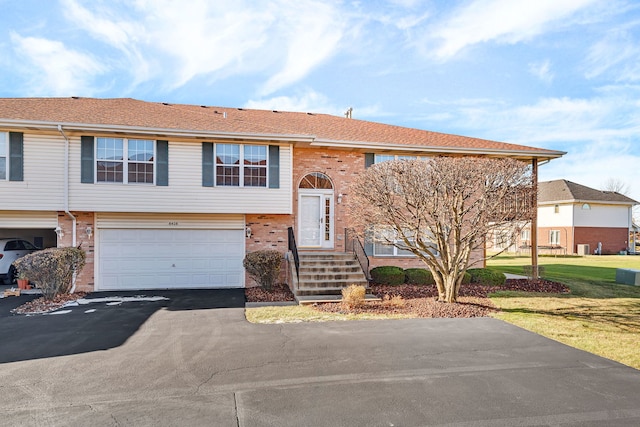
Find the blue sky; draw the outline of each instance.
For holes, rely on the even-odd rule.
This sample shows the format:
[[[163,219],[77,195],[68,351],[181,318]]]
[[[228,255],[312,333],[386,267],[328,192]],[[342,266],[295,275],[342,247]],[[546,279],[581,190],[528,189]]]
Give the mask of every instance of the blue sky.
[[[355,118],[566,151],[567,155],[540,168],[540,180],[564,178],[599,189],[611,178],[627,184],[630,196],[640,201],[640,2],[619,0],[401,0],[345,1],[317,0],[229,1],[206,0],[0,0],[0,97],[53,96],[130,97],[150,101],[317,112],[341,115],[351,106]]]

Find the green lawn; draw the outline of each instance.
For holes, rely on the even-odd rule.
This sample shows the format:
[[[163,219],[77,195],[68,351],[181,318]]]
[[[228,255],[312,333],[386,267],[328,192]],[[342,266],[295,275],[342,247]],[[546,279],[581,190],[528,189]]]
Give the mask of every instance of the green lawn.
[[[494,303],[503,310],[495,317],[564,343],[620,362],[640,369],[640,353],[637,346],[640,341],[640,287],[624,285],[615,283],[616,268],[627,268],[640,269],[640,256],[587,256],[583,257],[539,257],[539,265],[544,266],[543,278],[564,283],[571,289],[571,294],[539,296],[535,294],[508,292],[498,293],[492,296]],[[530,257],[501,256],[488,262],[488,268],[510,273],[522,274],[522,265],[530,265]]]

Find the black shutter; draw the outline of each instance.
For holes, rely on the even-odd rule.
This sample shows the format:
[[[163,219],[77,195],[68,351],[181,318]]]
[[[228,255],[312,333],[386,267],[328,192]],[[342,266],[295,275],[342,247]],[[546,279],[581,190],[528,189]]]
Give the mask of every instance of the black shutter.
[[[279,188],[279,146],[273,145],[269,145],[269,179],[268,188]]]
[[[214,162],[213,143],[204,142],[202,145],[202,185],[205,187],[214,187]]]
[[[9,181],[24,181],[24,169],[23,146],[23,133],[19,132],[9,132]]]
[[[168,141],[164,140],[156,140],[156,186],[168,186]]]
[[[94,149],[94,136],[81,136],[81,183],[94,183],[94,166],[95,162]]]
[[[365,168],[369,168],[371,166],[375,163],[375,157],[374,153],[365,153]]]

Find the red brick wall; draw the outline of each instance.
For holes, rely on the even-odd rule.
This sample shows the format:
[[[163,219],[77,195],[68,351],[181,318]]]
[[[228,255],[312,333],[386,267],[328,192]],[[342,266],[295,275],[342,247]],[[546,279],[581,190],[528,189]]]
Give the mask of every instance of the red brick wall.
[[[89,238],[86,232],[87,227],[91,227],[95,234],[94,214],[91,212],[71,212],[76,218],[76,246],[80,246],[86,253],[86,263],[84,269],[76,276],[76,291],[82,291],[89,292],[94,290],[94,234]],[[71,247],[73,244],[73,223],[71,218],[64,212],[58,212],[58,225],[62,230],[65,235],[58,239],[58,247]]]
[[[353,179],[364,170],[364,153],[349,151],[312,148],[295,148],[293,155],[293,184],[294,188],[293,195],[293,208],[292,225],[297,229],[298,199],[298,186],[304,176],[313,172],[319,172],[328,176],[332,181],[334,188],[334,251],[344,251],[344,231],[347,226],[345,204],[349,196],[349,187]],[[339,194],[343,194],[342,203],[338,204],[337,199]]]
[[[620,251],[628,249],[628,242],[629,234],[627,228],[615,228],[593,227],[575,227],[575,238],[576,244],[589,244],[591,255],[597,247],[599,241],[602,243],[602,254],[616,254]]]

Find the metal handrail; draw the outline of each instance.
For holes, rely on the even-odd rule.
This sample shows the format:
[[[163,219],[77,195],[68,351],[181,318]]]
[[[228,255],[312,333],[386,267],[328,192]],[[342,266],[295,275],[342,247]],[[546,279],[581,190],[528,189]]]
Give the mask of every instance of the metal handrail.
[[[289,251],[291,251],[293,256],[296,269],[296,275],[299,280],[299,264],[300,264],[298,251],[297,246],[295,239],[295,235],[292,227],[288,227],[288,247]]]
[[[370,265],[368,256],[366,254],[364,247],[362,243],[355,233],[353,229],[345,228],[345,252],[352,252],[358,261],[366,277],[370,282],[371,278],[369,272],[369,265]]]

